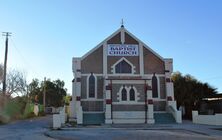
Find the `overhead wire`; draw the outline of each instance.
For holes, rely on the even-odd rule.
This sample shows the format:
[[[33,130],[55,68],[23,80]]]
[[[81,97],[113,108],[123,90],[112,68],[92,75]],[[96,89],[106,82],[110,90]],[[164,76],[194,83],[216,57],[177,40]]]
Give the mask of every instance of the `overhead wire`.
[[[17,48],[14,41],[11,36],[10,39],[12,41],[12,45],[20,56],[24,62],[24,64],[30,68],[32,72],[38,75],[38,77],[42,77],[41,76],[38,72],[35,71],[33,67],[27,60],[23,55],[19,49],[18,50],[18,46]]]

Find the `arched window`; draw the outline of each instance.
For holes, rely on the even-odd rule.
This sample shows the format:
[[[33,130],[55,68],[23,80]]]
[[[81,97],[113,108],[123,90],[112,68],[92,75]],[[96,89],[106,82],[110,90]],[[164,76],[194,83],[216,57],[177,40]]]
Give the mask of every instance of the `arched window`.
[[[158,98],[158,83],[156,75],[155,77],[155,72],[152,78],[152,92],[153,98]]]
[[[95,98],[96,86],[96,80],[94,75],[93,74],[92,72],[90,76],[89,75],[88,84],[88,92],[89,98]]]
[[[133,87],[132,85],[129,93],[130,95],[130,101],[135,101],[135,89],[134,91]]]
[[[115,72],[118,73],[132,73],[132,68],[130,64],[129,64],[124,60],[122,60],[122,61],[118,63],[115,67]]]
[[[122,97],[122,101],[127,101],[127,89],[126,91],[125,86],[123,86],[123,88],[121,92]]]
[[[128,103],[132,104],[136,104],[140,99],[140,93],[138,93],[136,87],[132,85],[128,86],[129,85],[122,85],[120,88],[118,93],[117,94],[117,100],[118,102],[122,102],[124,104],[128,104]]]

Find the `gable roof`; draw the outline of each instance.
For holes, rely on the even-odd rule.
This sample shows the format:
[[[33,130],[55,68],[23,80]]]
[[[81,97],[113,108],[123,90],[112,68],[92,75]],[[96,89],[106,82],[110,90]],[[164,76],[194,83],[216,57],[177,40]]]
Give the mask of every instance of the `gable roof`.
[[[159,54],[152,50],[149,46],[144,43],[139,39],[135,36],[122,26],[122,27],[119,28],[119,29],[109,36],[95,47],[88,52],[84,55],[81,57],[81,61],[82,60],[88,56],[90,54],[100,47],[105,43],[103,42],[106,42],[116,35],[122,31],[126,32],[126,33],[137,41],[139,42],[146,48],[160,59],[163,61],[164,61],[164,58],[159,55]]]

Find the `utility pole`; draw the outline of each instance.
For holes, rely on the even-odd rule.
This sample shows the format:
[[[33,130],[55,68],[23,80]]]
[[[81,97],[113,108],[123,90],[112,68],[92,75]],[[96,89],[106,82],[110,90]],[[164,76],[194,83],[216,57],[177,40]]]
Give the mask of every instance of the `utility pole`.
[[[46,91],[46,86],[45,85],[46,81],[46,77],[44,77],[44,83],[43,96],[43,105],[44,111],[45,113],[46,101],[46,95],[45,97]]]
[[[3,32],[3,36],[6,36],[5,47],[5,55],[4,66],[3,81],[3,95],[6,95],[6,76],[7,66],[7,62],[8,48],[8,36],[12,35],[11,34],[10,32]]]

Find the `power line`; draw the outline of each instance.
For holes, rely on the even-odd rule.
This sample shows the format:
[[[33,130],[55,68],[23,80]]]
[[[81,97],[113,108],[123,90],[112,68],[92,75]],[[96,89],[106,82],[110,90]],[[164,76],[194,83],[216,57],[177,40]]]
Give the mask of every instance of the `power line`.
[[[18,54],[19,54],[23,61],[25,65],[26,65],[30,68],[32,72],[36,74],[40,77],[42,76],[37,72],[36,72],[32,66],[27,60],[24,56],[25,55],[22,55],[21,51],[17,48],[14,41],[13,40],[12,38],[11,40],[13,45],[12,45],[16,50]]]

